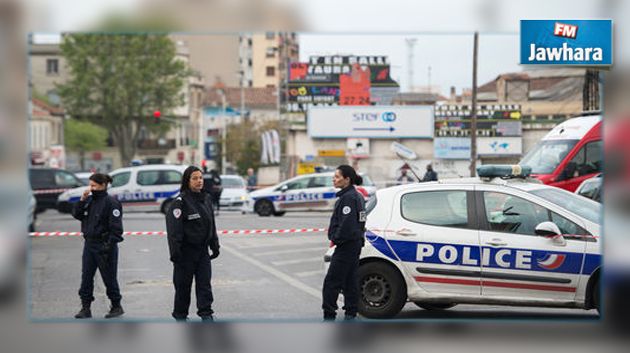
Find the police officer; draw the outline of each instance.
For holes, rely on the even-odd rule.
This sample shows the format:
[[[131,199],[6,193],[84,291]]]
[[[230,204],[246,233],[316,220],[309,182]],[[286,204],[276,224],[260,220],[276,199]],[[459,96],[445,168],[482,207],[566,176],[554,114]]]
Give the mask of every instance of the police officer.
[[[200,169],[194,166],[190,166],[184,171],[179,195],[169,208],[166,218],[170,259],[174,263],[173,280],[175,289],[174,308],[172,315],[178,322],[187,320],[191,297],[191,287],[194,276],[197,302],[197,314],[205,321],[214,321],[212,308],[213,298],[211,283],[211,260],[219,256],[219,243],[215,223],[210,195],[203,191],[203,175]],[[209,247],[213,251],[211,256],[208,251]]]
[[[343,309],[345,310],[345,320],[354,320],[357,316],[359,296],[358,272],[359,258],[364,242],[364,229],[366,218],[365,203],[361,194],[355,189],[355,185],[361,185],[363,180],[350,165],[342,165],[337,168],[333,177],[334,187],[342,189],[337,194],[338,199],[335,206],[328,230],[328,237],[336,247],[331,259],[330,266],[323,285],[323,310],[324,320],[334,320],[336,316],[338,294],[343,291],[345,301]]]
[[[80,199],[74,206],[72,212],[73,217],[81,221],[81,230],[85,239],[82,258],[82,276],[79,294],[82,304],[82,309],[74,317],[78,319],[90,318],[92,316],[90,307],[93,300],[94,278],[97,268],[100,273],[106,288],[106,293],[111,302],[111,308],[104,318],[114,318],[125,314],[121,305],[121,296],[117,276],[118,254],[118,243],[123,240],[122,207],[118,200],[107,194],[107,185],[113,181],[109,175],[98,173],[89,176],[89,188],[85,190]]]

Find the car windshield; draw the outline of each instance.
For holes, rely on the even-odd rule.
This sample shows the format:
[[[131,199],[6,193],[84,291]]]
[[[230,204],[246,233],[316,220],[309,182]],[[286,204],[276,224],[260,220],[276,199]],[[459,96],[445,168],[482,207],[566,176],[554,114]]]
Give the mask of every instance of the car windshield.
[[[245,185],[243,180],[239,178],[229,178],[223,177],[221,181],[221,185],[225,188],[245,188]]]
[[[525,155],[519,164],[531,167],[532,169],[531,174],[549,174],[553,172],[573,147],[577,144],[578,140],[542,140],[532,150]]]
[[[531,193],[557,205],[558,205],[570,212],[572,212],[594,223],[599,224],[601,217],[601,205],[598,203],[562,189],[550,187],[545,187],[545,188],[529,191]]]

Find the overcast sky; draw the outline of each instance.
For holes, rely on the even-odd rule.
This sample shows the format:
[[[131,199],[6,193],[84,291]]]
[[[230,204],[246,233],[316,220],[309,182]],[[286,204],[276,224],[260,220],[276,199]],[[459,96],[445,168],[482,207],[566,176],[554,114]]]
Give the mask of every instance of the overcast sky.
[[[413,86],[439,85],[441,94],[448,94],[450,86],[455,86],[458,91],[472,85],[472,31],[480,30],[479,68],[478,81],[480,85],[495,78],[500,73],[523,70],[518,64],[519,52],[519,19],[575,19],[614,18],[628,12],[630,1],[612,0],[535,0],[525,1],[503,0],[463,0],[417,1],[392,0],[382,1],[348,0],[266,0],[291,6],[299,14],[309,32],[300,34],[300,55],[303,60],[312,55],[350,54],[363,55],[388,55],[392,66],[392,77],[400,83],[403,89],[408,88],[408,49],[405,43],[406,38],[418,38],[413,51]],[[88,28],[111,12],[133,13],[142,3],[151,0],[29,0],[33,13],[34,29],[51,33],[69,30],[80,30]],[[615,37],[619,38],[623,28],[618,20],[615,24]],[[629,50],[617,45],[616,50]],[[614,63],[619,63],[619,52]]]

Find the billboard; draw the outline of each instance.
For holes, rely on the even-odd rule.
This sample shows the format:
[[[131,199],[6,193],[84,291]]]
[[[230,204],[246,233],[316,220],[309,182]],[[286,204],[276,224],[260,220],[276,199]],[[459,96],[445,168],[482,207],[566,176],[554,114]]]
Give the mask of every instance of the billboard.
[[[503,138],[477,138],[477,154],[480,156],[497,156],[522,155],[522,137],[505,137]]]
[[[289,65],[289,78],[284,108],[287,113],[299,113],[304,114],[313,106],[363,105],[386,105],[391,104],[393,98],[399,91],[399,84],[390,77],[390,65],[387,56],[311,56],[307,62],[294,62]]]
[[[519,104],[488,104],[486,105],[477,105],[477,136],[486,137],[501,137],[522,136],[521,113],[521,108]],[[441,105],[435,105],[435,137],[470,137],[471,126],[472,106],[464,104],[455,105],[451,104]]]
[[[439,159],[470,159],[471,153],[471,140],[468,138],[440,137],[442,138],[434,138],[434,158]]]
[[[370,106],[340,107],[313,107],[308,111],[307,122],[307,129],[309,137],[314,138],[424,138],[429,139],[433,138],[433,107],[403,106]]]

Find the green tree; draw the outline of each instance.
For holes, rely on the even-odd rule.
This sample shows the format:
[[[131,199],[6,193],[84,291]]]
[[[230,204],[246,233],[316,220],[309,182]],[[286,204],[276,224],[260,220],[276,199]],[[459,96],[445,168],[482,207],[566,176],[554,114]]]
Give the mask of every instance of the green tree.
[[[246,174],[247,169],[251,167],[256,170],[260,167],[262,147],[261,136],[265,131],[274,129],[280,132],[284,131],[280,127],[280,122],[276,121],[272,121],[261,124],[257,124],[249,119],[239,124],[234,124],[228,125],[226,141],[226,159],[236,166],[238,173],[242,175]],[[281,137],[281,146],[285,139]],[[284,145],[280,148],[284,151]]]
[[[81,169],[85,171],[85,151],[92,151],[104,148],[106,145],[106,140],[108,136],[107,130],[88,122],[77,121],[73,119],[69,119],[64,122],[64,133],[65,147],[69,150],[79,152]]]
[[[119,151],[123,164],[128,166],[135,154],[142,129],[157,134],[162,134],[169,129],[169,124],[162,121],[157,125],[153,120],[152,115],[157,109],[167,116],[175,108],[184,103],[183,85],[190,72],[183,61],[176,58],[176,48],[172,41],[166,34],[144,33],[128,34],[116,33],[72,33],[64,36],[61,49],[69,71],[69,79],[64,83],[57,86],[65,110],[71,117],[81,121],[88,121],[109,131]]]

